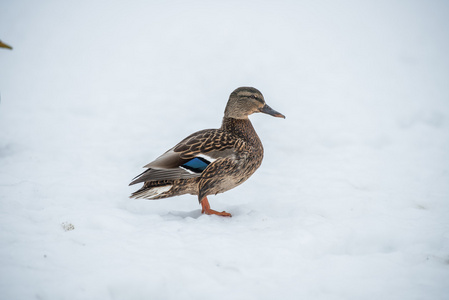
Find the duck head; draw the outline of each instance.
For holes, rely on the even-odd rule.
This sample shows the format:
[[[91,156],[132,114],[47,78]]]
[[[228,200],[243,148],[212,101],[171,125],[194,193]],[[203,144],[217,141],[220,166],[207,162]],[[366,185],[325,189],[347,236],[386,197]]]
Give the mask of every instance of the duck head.
[[[261,112],[276,117],[285,118],[284,115],[274,110],[269,106],[265,102],[263,95],[260,91],[252,87],[240,87],[233,91],[230,96],[227,104],[225,110],[225,117],[239,119],[247,119],[250,114]]]

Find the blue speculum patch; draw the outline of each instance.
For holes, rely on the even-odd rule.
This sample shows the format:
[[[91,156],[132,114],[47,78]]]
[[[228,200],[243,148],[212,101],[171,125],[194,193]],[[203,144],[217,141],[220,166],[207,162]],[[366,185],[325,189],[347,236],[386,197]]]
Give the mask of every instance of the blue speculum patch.
[[[182,165],[182,167],[196,173],[200,173],[205,170],[210,163],[210,162],[205,159],[200,157],[196,157],[187,162]]]

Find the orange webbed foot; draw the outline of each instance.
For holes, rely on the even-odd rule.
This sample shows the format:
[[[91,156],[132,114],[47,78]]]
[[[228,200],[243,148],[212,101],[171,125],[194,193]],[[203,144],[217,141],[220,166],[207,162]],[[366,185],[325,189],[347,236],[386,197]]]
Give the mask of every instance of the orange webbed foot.
[[[204,213],[208,215],[216,215],[226,217],[232,217],[232,215],[231,214],[224,211],[220,212],[216,211],[211,209],[207,197],[206,197],[201,201],[202,209],[202,213]]]

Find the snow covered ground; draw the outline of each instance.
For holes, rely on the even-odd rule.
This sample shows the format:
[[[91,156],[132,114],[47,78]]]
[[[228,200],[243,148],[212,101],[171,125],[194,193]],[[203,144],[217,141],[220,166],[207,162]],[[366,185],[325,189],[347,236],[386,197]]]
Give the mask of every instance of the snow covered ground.
[[[447,299],[449,290],[449,4],[445,1],[136,1],[17,1],[0,3],[0,39],[14,47],[13,51],[0,48],[0,299]],[[270,106],[286,115],[285,120],[258,114],[250,117],[265,146],[265,159],[260,169],[244,185],[226,193],[209,198],[212,208],[233,213],[232,219],[201,215],[195,195],[155,201],[131,200],[127,196],[137,188],[127,186],[131,179],[142,171],[141,167],[196,130],[219,127],[229,92],[240,86],[253,86],[261,90]]]

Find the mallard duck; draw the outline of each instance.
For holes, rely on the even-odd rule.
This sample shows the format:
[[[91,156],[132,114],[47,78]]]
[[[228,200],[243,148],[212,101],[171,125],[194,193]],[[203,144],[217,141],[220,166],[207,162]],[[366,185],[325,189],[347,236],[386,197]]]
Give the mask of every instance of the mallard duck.
[[[251,113],[261,112],[276,117],[286,118],[284,116],[267,105],[261,92],[253,87],[240,87],[232,92],[226,106],[221,128],[202,130],[192,134],[167,151],[155,160],[143,167],[149,168],[133,179],[129,186],[143,182],[143,187],[133,193],[130,198],[160,199],[185,194],[197,195],[202,208],[202,213],[229,217],[232,215],[224,211],[220,212],[211,209],[207,196],[225,192],[241,184],[249,178],[260,166],[263,158],[263,146],[248,117]]]

